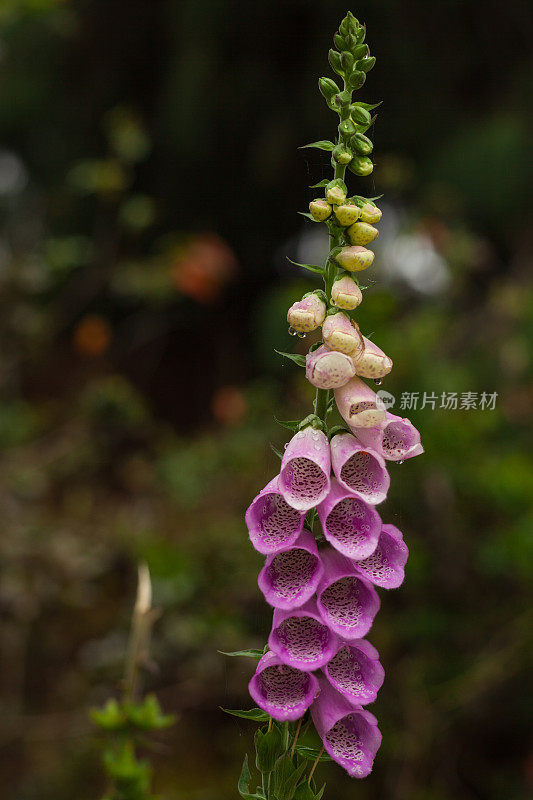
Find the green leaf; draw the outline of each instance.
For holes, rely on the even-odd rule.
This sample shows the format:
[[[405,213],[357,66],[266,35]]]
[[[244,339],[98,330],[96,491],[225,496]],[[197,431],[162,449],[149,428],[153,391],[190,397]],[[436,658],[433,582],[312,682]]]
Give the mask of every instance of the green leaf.
[[[316,748],[303,745],[297,744],[295,749],[299,755],[308,760],[312,761],[316,761],[319,755],[320,751]],[[321,753],[319,761],[331,761],[332,759],[326,751]]]
[[[298,786],[295,792],[294,796],[294,800],[315,800],[315,794],[307,782],[304,782]]]
[[[326,140],[321,140],[299,147],[298,149],[314,148],[326,151],[331,151],[335,148],[335,144],[333,142]]]
[[[151,694],[146,696],[142,703],[130,703],[124,704],[124,711],[128,719],[132,725],[140,730],[158,730],[170,727],[175,721],[174,715],[164,715],[161,710],[160,706],[155,695]]]
[[[299,766],[295,767],[289,754],[285,753],[278,760],[274,769],[274,794],[278,800],[293,800],[296,788],[306,768],[305,762],[302,762]]]
[[[300,215],[306,217],[306,218],[311,220],[314,222],[316,222],[313,217],[309,212],[296,212]]]
[[[380,103],[374,104],[370,104],[358,101],[358,105],[368,111],[371,111],[379,107],[383,102],[383,101],[378,102]]]
[[[220,709],[224,712],[237,717],[259,722],[268,722],[270,718],[267,713],[258,708],[254,708],[249,710],[233,710],[222,708]]]
[[[89,713],[92,720],[95,724],[104,730],[120,730],[126,728],[128,724],[128,720],[122,708],[119,704],[116,699],[109,699],[102,709],[91,709]]]
[[[287,260],[294,265],[299,267],[304,268],[312,272],[323,275],[325,274],[324,268],[318,266],[300,263],[294,261],[287,256]]]
[[[322,796],[323,796],[326,786],[326,784],[324,784],[320,790],[315,796],[315,800],[321,800]]]
[[[254,658],[258,660],[262,657],[264,653],[263,650],[255,649],[249,649],[247,650],[242,650],[230,652],[222,651],[218,651],[219,653],[229,657],[234,657],[241,656]]]
[[[328,179],[325,179],[315,184],[310,186],[309,188],[320,188],[324,187],[328,185],[329,181]]]
[[[244,758],[243,764],[240,776],[238,782],[238,790],[240,795],[247,800],[258,797],[258,795],[251,794],[249,790],[249,784],[251,777],[248,765],[248,755],[246,754]]]
[[[274,444],[270,443],[270,447],[273,452],[280,458],[280,461],[283,457],[283,453],[277,448],[276,448]]]
[[[298,431],[301,421],[302,420],[292,420],[286,421],[280,420],[274,416],[274,419],[276,423],[294,432]]]
[[[258,729],[255,734],[254,741],[256,749],[256,765],[258,770],[263,773],[270,773],[273,769],[282,749],[282,737],[278,726],[274,723],[270,730],[266,729]]]
[[[306,363],[305,357],[299,354],[294,354],[282,352],[275,349],[275,352],[283,357],[287,358],[291,360],[299,366],[304,368]]]
[[[377,115],[374,115],[371,119],[369,123],[365,125],[358,125],[358,128],[359,132],[364,133],[370,129],[374,123],[377,118]]]

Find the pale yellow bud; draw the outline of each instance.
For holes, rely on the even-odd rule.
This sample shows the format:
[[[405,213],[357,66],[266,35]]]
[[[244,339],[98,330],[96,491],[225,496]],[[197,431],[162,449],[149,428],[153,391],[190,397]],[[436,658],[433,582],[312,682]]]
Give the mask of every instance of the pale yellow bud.
[[[327,189],[326,194],[326,201],[332,205],[339,205],[345,202],[346,198],[346,194],[343,189],[339,186],[334,186]]]
[[[322,222],[326,220],[331,215],[332,211],[332,207],[323,199],[315,199],[309,203],[309,210],[314,220],[318,222]]]
[[[361,214],[360,218],[362,222],[373,224],[379,222],[382,216],[382,213],[380,209],[370,203],[366,203],[361,210]]]
[[[361,211],[359,207],[354,204],[344,203],[336,207],[334,213],[341,226],[349,226],[359,219]]]
[[[362,338],[358,326],[343,313],[341,312],[327,316],[322,326],[323,339],[326,345],[332,350],[348,354],[358,354],[362,347]]]
[[[335,256],[335,260],[346,270],[352,272],[364,270],[371,266],[374,256],[373,252],[361,246],[343,247],[340,252]]]
[[[371,242],[377,238],[379,234],[379,231],[371,225],[365,222],[356,222],[347,229],[347,234],[353,245],[365,245]]]
[[[354,280],[348,276],[344,276],[333,283],[331,294],[331,301],[333,305],[345,310],[354,310],[362,301],[362,294],[360,289]]]

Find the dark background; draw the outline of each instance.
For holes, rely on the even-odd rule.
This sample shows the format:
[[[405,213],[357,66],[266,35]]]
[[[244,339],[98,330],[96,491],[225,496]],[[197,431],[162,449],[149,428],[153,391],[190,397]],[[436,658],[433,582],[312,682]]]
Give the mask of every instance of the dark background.
[[[152,574],[155,604],[161,609],[143,682],[179,720],[150,754],[155,766],[154,790],[167,800],[218,800],[236,797],[236,780],[255,725],[225,716],[217,707],[246,707],[251,662],[222,658],[216,651],[264,646],[271,616],[254,583],[262,562],[247,541],[243,510],[279,465],[268,443],[284,444],[284,432],[272,419],[307,415],[313,398],[300,370],[272,352],[296,347],[286,332],[285,309],[313,284],[284,258],[314,262],[325,248],[316,228],[297,214],[315,194],[307,186],[331,174],[327,154],[297,147],[333,135],[336,121],[317,91],[317,77],[328,74],[327,49],[347,6],[341,2],[173,0],[4,0],[0,7],[0,269],[1,654],[0,776],[6,800],[91,800],[103,792],[98,741],[86,710],[119,692],[138,562],[146,559]],[[399,400],[403,392],[436,393],[437,405],[405,412],[421,430],[427,455],[391,468],[392,488],[381,515],[402,529],[411,551],[404,587],[385,596],[370,638],[378,648],[388,676],[374,708],[385,738],[370,779],[352,782],[335,765],[320,766],[330,800],[525,800],[533,765],[528,749],[528,663],[533,471],[528,436],[533,395],[530,369],[533,322],[530,118],[532,17],[526,3],[373,0],[350,8],[366,26],[377,63],[359,97],[368,102],[384,100],[373,132],[376,168],[371,178],[352,182],[353,192],[384,195],[375,267],[360,315],[361,328],[391,355],[396,367],[383,386]],[[440,409],[442,392],[498,393],[495,409]]]

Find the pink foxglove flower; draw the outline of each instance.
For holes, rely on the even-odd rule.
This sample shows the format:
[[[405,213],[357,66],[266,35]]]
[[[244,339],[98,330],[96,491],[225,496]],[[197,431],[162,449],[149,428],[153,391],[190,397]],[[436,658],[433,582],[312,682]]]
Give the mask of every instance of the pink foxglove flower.
[[[336,480],[332,480],[330,492],[327,497],[318,507],[318,515],[326,538],[334,548],[348,558],[360,560],[366,558],[372,554],[376,548],[382,524],[379,516],[374,507],[369,505],[358,497],[350,490],[343,487]]]
[[[358,706],[354,706],[342,695],[330,686],[325,678],[319,677],[320,692],[311,707],[311,714],[317,731],[322,739],[325,749],[331,757],[347,771],[351,777],[364,778],[371,772],[375,756],[383,738],[377,726],[377,721],[374,715]]]
[[[329,444],[326,435],[320,430],[308,426],[294,435],[288,444],[283,456],[279,478],[279,489],[287,503],[293,508],[301,512],[307,511],[322,501],[328,494],[330,487],[330,471],[331,465]]]
[[[397,461],[402,461],[418,455],[424,452],[419,433],[409,420],[386,412],[385,419],[378,425],[374,427],[358,427],[358,424],[347,421],[352,427],[354,433],[365,447],[370,447],[379,453],[386,459]]]
[[[354,562],[354,567],[358,573],[374,584],[386,589],[398,588],[404,580],[404,569],[408,556],[408,549],[403,539],[402,533],[394,526],[390,524],[384,524],[381,531],[376,549],[372,555],[362,561]]]
[[[357,352],[362,349],[362,338],[358,328],[344,312],[337,312],[337,313],[327,316],[323,324],[322,329],[323,338],[326,345],[332,350],[336,350],[349,355]]]
[[[365,636],[371,628],[374,618],[380,607],[379,598],[373,586],[364,578],[357,574],[353,563],[334,551],[329,549],[320,553],[324,567],[324,573],[317,591],[317,607],[323,621],[341,638],[347,640],[359,639]]]
[[[377,651],[368,641],[362,639],[349,642],[340,642],[338,651],[323,669],[324,673],[333,687],[339,692],[353,705],[364,705],[374,702],[383,683],[385,674],[384,670],[379,661],[379,655]]]
[[[342,433],[334,436],[330,443],[332,466],[336,479],[342,487],[367,503],[374,505],[378,504],[385,500],[390,483],[390,478],[386,468],[384,459],[369,448],[365,448],[352,434]]]
[[[313,331],[321,325],[325,318],[326,306],[322,299],[316,293],[312,293],[296,302],[289,308],[287,315],[287,320],[292,329],[298,332],[305,333]]]
[[[273,607],[289,610],[303,605],[314,595],[323,572],[323,567],[318,552],[314,536],[305,529],[295,543],[268,557],[265,564],[258,577],[258,584],[268,603]]]
[[[292,721],[300,718],[310,706],[318,690],[318,680],[312,673],[294,668],[283,663],[274,652],[268,651],[259,661],[254,675],[249,683],[249,690],[250,694],[259,707],[275,719],[281,721]]]
[[[345,385],[335,390],[335,400],[340,414],[349,426],[355,428],[373,428],[378,426],[386,420],[386,412],[383,402],[369,386],[358,377],[354,377]],[[374,448],[379,452],[378,448]]]
[[[355,374],[355,369],[353,361],[351,357],[344,353],[330,349],[324,345],[322,345],[314,351],[309,353],[306,358],[306,376],[310,383],[316,387],[322,389],[334,389],[342,386],[350,380]]]
[[[291,507],[281,494],[278,483],[278,477],[274,477],[253,501],[246,512],[245,519],[248,529],[250,539],[255,549],[264,554],[276,553],[284,547],[294,544],[302,530],[305,517],[305,514]]]
[[[370,340],[363,336],[364,348],[354,360],[355,371],[358,376],[373,379],[379,379],[384,377],[389,374],[393,366],[392,360],[375,344]]]
[[[324,622],[317,610],[315,601],[310,601],[300,608],[290,611],[276,609],[274,613],[272,630],[268,642],[270,649],[276,653],[283,662],[290,666],[306,671],[312,671],[318,669],[328,662],[336,652],[338,643],[336,635]]]

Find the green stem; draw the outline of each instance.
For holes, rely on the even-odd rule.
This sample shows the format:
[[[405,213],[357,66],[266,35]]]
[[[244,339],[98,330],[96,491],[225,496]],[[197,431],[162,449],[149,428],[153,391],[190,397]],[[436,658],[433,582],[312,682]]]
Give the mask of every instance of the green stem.
[[[326,422],[326,416],[327,408],[329,400],[329,390],[325,389],[317,389],[314,405],[315,414],[319,417]]]

